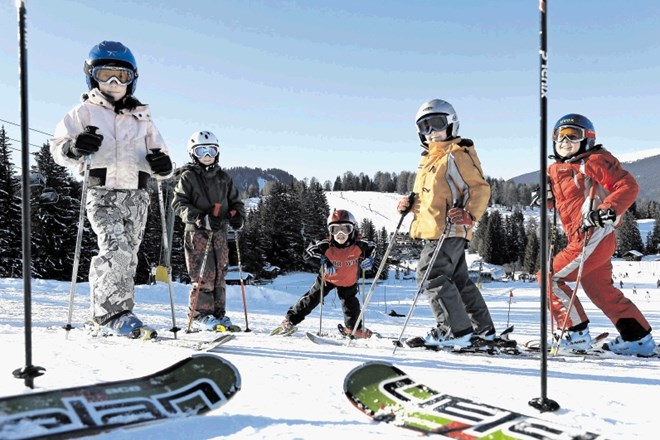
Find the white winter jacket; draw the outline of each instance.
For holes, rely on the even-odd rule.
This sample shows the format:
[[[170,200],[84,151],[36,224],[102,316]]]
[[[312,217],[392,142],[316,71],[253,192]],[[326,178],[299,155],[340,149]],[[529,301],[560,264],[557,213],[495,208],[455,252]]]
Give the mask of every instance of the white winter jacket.
[[[98,152],[91,155],[91,171],[105,169],[105,187],[116,189],[138,189],[140,172],[152,174],[146,155],[151,150],[160,149],[165,153],[169,152],[158,130],[152,121],[148,105],[141,105],[132,110],[123,109],[117,114],[112,103],[107,100],[99,90],[96,88],[89,91],[85,100],[70,111],[56,127],[54,136],[50,143],[50,150],[55,162],[60,165],[70,167],[77,166],[81,175],[84,171],[84,158],[72,159],[65,154],[63,148],[68,142],[72,145],[77,135],[84,131],[88,125],[99,127],[97,133],[103,135],[103,141]]]

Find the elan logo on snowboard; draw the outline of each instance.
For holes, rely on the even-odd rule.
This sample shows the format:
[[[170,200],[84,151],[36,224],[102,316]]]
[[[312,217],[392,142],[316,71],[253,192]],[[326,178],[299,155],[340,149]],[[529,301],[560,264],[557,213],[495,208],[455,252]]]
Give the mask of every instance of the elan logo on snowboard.
[[[188,385],[166,393],[143,397],[124,398],[112,400],[105,398],[95,401],[93,393],[88,396],[62,397],[60,401],[64,408],[41,409],[19,413],[2,421],[0,425],[0,432],[10,432],[28,419],[31,423],[30,430],[41,435],[51,435],[64,432],[72,432],[94,428],[111,427],[118,424],[139,423],[175,416],[209,411],[226,399],[222,392],[212,380],[200,379]],[[103,394],[109,395],[121,393],[139,392],[142,387],[136,386],[109,388]]]

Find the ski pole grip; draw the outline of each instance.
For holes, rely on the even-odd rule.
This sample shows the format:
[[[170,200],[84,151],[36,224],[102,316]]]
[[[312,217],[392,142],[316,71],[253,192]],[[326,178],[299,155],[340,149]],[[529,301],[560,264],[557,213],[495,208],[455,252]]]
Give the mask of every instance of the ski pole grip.
[[[90,125],[89,125],[85,127],[85,132],[91,134],[96,135],[97,133],[98,127]]]
[[[214,217],[218,217],[220,213],[221,205],[221,203],[215,203],[214,206],[213,211],[213,215]]]
[[[412,209],[415,199],[416,194],[413,192],[412,191],[408,197],[408,205],[405,210],[400,213],[404,216]]]

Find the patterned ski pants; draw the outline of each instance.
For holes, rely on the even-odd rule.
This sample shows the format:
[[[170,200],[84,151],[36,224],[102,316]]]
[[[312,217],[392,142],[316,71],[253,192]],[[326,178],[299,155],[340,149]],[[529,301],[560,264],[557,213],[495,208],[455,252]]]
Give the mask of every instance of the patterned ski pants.
[[[186,231],[184,239],[184,249],[187,268],[192,284],[190,293],[189,306],[193,316],[211,314],[217,317],[225,317],[226,307],[226,289],[225,276],[227,271],[228,253],[227,237],[225,231],[214,231],[210,248],[207,255],[203,273],[201,273],[204,262],[209,235],[209,231]],[[199,282],[199,292],[194,308],[196,287]]]
[[[149,193],[144,190],[117,190],[102,188],[89,188],[87,194],[86,211],[92,228],[97,236],[99,253],[91,259],[89,274],[90,292],[90,304],[92,319],[101,324],[120,312],[133,310],[134,304],[134,279],[138,260],[137,255],[143,236],[149,208]]]

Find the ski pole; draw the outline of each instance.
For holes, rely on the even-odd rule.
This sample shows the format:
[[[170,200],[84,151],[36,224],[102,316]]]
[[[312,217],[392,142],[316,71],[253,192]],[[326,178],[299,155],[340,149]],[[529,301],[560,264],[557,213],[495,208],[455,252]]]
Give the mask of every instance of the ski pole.
[[[548,258],[548,279],[547,300],[548,304],[551,304],[552,297],[552,279],[554,272],[554,248],[557,238],[557,211],[555,207],[553,214],[553,225],[551,231],[550,243],[549,247]],[[551,334],[554,334],[554,320],[551,315],[550,323],[551,325]]]
[[[364,304],[365,300],[365,295],[366,275],[366,270],[362,268],[361,272],[362,276],[361,291],[361,296],[362,304]],[[366,320],[363,315],[362,325],[366,328]],[[352,330],[355,331],[355,329]]]
[[[347,346],[349,345],[355,334],[356,329],[358,329],[363,321],[366,308],[369,303],[374,292],[375,287],[378,280],[379,279],[384,268],[387,264],[387,260],[396,240],[399,231],[405,217],[411,209],[414,202],[415,193],[412,191],[408,197],[409,203],[408,207],[402,212],[399,221],[384,253],[380,264],[368,293],[363,301],[363,306],[348,341]]]
[[[22,184],[22,267],[24,308],[25,362],[25,368],[13,370],[13,377],[23,379],[25,386],[34,389],[34,378],[44,374],[45,368],[32,365],[32,302],[31,279],[32,262],[31,245],[31,223],[29,177],[29,129],[28,106],[28,93],[27,88],[28,80],[27,63],[26,15],[25,0],[16,2],[18,18],[19,65],[20,83],[21,142]]]
[[[205,248],[204,255],[201,266],[197,284],[193,293],[191,304],[191,309],[189,314],[189,318],[187,328],[187,333],[191,332],[192,323],[195,312],[197,306],[199,294],[201,287],[203,276],[208,258],[213,239],[213,233],[212,229],[209,233],[207,243]]]
[[[429,261],[429,264],[425,272],[419,285],[418,289],[413,298],[413,302],[407,314],[399,336],[394,343],[393,356],[396,352],[396,349],[402,345],[401,340],[402,338],[408,323],[416,306],[419,297],[424,289],[429,276],[432,269],[449,230],[451,223],[448,213],[449,211],[449,207],[447,207],[447,216],[445,220],[445,227]],[[452,207],[458,207],[459,203],[456,199]]]
[[[507,329],[509,327],[510,317],[511,304],[513,295],[513,290],[511,289],[509,293],[508,309],[507,314],[507,323],[506,325]]]
[[[319,329],[318,336],[323,336],[322,328],[323,310],[325,279],[325,266],[323,263],[320,268],[320,303],[319,301],[320,308],[320,312]]]
[[[248,318],[246,297],[245,288],[242,273],[242,268],[240,251],[239,240],[239,232],[235,230],[235,237],[237,257],[239,273],[240,282],[242,297],[244,311],[246,328],[245,327],[245,332],[252,332],[248,325]]]
[[[425,272],[417,291],[414,296],[412,304],[406,316],[399,336],[394,343],[393,356],[396,352],[396,349],[402,345],[401,340],[402,338],[408,323],[416,306],[419,297],[424,289],[424,286],[428,278],[429,274],[438,255],[441,247],[446,237],[446,232],[447,232],[449,223],[448,222],[438,242],[430,259],[428,268]]]
[[[560,331],[559,337],[555,340],[553,340],[553,345],[551,350],[551,354],[556,355],[559,347],[559,344],[566,330],[566,327],[570,313],[573,307],[578,288],[581,280],[585,259],[586,250],[588,242],[591,236],[590,231],[586,231],[584,242],[580,257],[580,261],[576,278],[575,286],[571,295],[570,299]]]
[[[164,200],[162,187],[164,183],[164,179],[160,179],[157,183],[159,207],[161,216],[162,237],[163,243],[163,250],[167,260],[167,256],[169,253],[169,245],[165,215]],[[170,261],[164,261],[167,271],[167,280],[171,310],[172,328],[169,330],[174,333],[174,338],[177,339],[177,332],[181,329],[176,326],[176,324],[172,280],[171,275],[172,270]],[[158,148],[151,151],[154,152],[158,151]]]
[[[551,354],[556,355],[559,347],[559,344],[566,330],[566,327],[570,313],[572,309],[581,279],[584,265],[587,246],[592,234],[592,228],[584,228],[585,232],[585,236],[583,246],[580,257],[580,261],[574,289],[571,296],[560,331],[559,337],[553,343],[551,351]],[[594,201],[596,185],[592,182],[589,191],[589,210],[592,211]]]
[[[74,298],[76,292],[77,276],[78,272],[82,241],[85,216],[87,192],[89,183],[89,178],[91,163],[91,153],[85,157],[83,164],[84,169],[79,214],[78,227],[72,272],[72,279],[70,293],[67,324],[63,327],[66,331],[66,337],[68,337],[68,332],[73,328],[71,324],[72,319]],[[85,129],[86,133],[95,134],[99,127],[92,126],[88,126]]]

